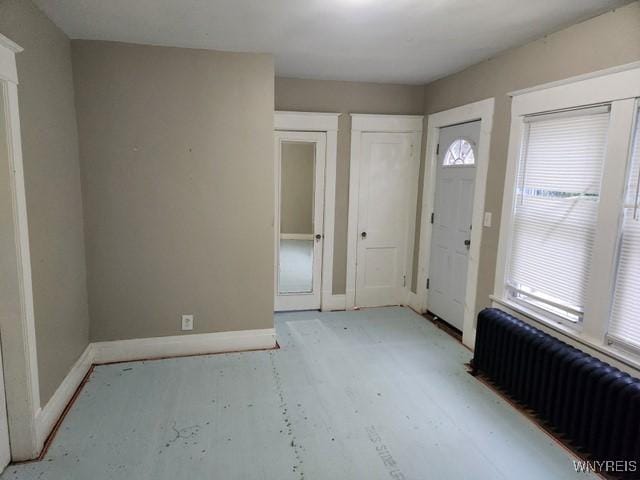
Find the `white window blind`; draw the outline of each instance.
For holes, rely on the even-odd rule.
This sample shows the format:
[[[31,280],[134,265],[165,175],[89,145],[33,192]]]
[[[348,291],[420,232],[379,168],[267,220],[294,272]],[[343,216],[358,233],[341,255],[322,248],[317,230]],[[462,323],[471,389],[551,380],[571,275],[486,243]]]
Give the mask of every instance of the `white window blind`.
[[[596,229],[596,221],[609,120],[609,106],[600,106],[525,117],[525,128],[517,180],[516,203],[514,209],[512,240],[508,274],[508,286],[514,298],[574,322],[582,318],[586,287],[590,272],[591,259]]]
[[[640,110],[636,119],[635,133],[632,147],[628,186],[624,206],[624,217],[618,257],[618,268],[608,336],[610,341],[617,342],[640,349],[640,206]]]

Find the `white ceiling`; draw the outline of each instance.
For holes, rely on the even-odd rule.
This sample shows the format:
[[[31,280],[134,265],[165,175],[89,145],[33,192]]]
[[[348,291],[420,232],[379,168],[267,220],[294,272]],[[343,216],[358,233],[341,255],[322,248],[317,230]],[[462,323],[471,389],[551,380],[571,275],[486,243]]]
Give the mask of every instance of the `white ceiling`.
[[[234,51],[274,53],[277,75],[304,78],[331,79],[421,84],[446,75],[489,57],[504,49],[522,44],[575,22],[628,2],[624,0],[35,0],[45,13],[73,39],[98,39],[148,44]]]

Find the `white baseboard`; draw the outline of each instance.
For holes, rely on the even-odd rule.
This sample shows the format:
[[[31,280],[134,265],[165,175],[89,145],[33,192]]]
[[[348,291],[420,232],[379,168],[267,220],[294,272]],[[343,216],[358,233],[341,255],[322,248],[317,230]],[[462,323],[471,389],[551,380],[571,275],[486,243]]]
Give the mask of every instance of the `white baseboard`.
[[[161,337],[99,342],[93,344],[95,364],[167,357],[251,350],[267,349],[276,347],[275,329],[268,329],[236,331]]]
[[[93,364],[93,351],[92,344],[89,344],[73,366],[67,375],[44,407],[41,408],[36,415],[36,435],[38,443],[38,450],[42,449],[43,445],[71,400],[74,394]]]
[[[210,333],[206,334],[193,334],[177,336],[159,337],[90,343],[64,379],[46,405],[36,413],[36,432],[38,443],[38,450],[42,449],[47,438],[51,433],[89,370],[95,364],[167,357],[276,348],[275,328],[266,329]]]
[[[332,294],[328,293],[323,295],[322,302],[322,311],[342,311],[346,309],[346,295],[342,294]]]

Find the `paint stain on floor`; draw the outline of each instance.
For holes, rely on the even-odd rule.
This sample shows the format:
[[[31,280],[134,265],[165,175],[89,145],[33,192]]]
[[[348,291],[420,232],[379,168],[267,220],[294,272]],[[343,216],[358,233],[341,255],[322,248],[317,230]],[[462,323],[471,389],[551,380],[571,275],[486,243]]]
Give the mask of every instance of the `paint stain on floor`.
[[[329,313],[307,312],[275,315],[279,350],[168,359],[97,367],[68,414],[43,461],[9,466],[0,479],[95,480],[118,479],[172,480],[177,479],[335,480],[370,479],[556,479],[591,478],[574,472],[572,457],[526,418],[464,371],[471,354],[451,337],[411,311],[400,307]]]

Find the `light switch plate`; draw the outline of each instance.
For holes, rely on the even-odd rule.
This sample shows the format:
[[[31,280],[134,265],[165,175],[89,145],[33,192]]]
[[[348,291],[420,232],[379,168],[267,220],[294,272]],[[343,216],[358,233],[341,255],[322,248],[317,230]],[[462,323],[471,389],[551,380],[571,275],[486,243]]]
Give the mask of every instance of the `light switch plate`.
[[[484,221],[483,223],[484,227],[491,227],[492,225],[492,213],[490,212],[485,212],[484,215]]]

